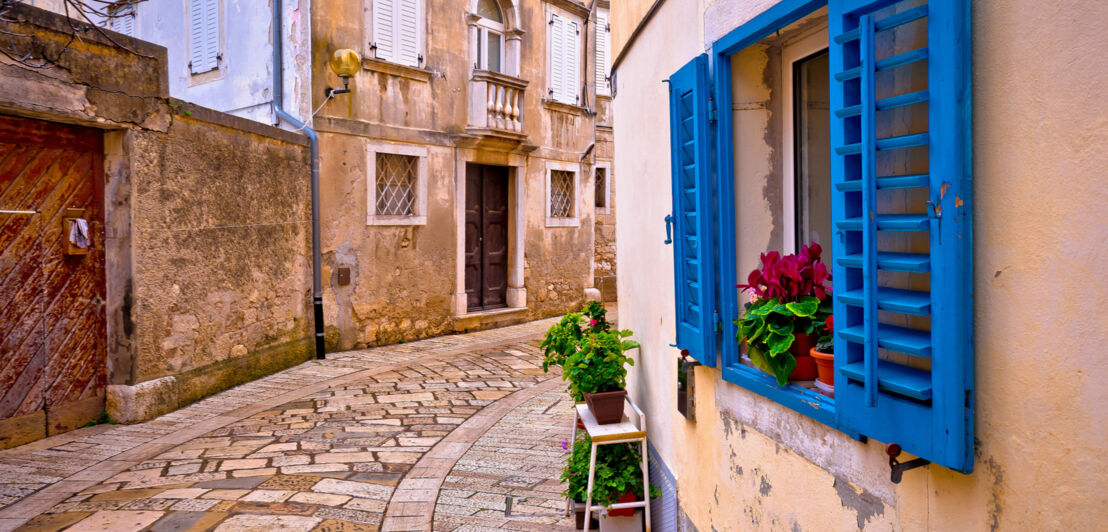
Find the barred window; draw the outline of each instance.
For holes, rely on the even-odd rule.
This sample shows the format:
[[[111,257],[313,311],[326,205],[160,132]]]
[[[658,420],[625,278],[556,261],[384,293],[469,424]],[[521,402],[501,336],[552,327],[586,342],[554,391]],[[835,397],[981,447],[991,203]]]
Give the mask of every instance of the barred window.
[[[383,153],[376,153],[376,215],[411,216],[415,214],[417,167],[418,157],[414,156]]]
[[[607,172],[607,168],[595,168],[595,207],[599,209],[608,209],[608,193]]]
[[[559,170],[552,170],[550,178],[550,217],[555,218],[572,218],[574,214],[573,210],[574,198],[574,173],[571,171]]]

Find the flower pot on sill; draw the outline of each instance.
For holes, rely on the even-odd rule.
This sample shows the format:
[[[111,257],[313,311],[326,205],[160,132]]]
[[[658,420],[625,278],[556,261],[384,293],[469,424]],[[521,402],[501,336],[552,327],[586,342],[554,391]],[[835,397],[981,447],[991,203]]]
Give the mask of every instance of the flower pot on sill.
[[[585,394],[585,398],[589,409],[592,413],[600,425],[618,423],[622,420],[624,408],[624,400],[627,394],[626,390],[618,390],[611,392],[605,392]]]
[[[834,354],[820,352],[815,348],[810,349],[810,355],[815,361],[817,368],[819,381],[830,386],[834,386]]]
[[[815,336],[803,333],[795,333],[793,343],[789,350],[796,360],[796,368],[789,374],[789,380],[798,381],[802,381],[815,380],[817,376],[817,370],[816,363],[810,354],[815,345]]]

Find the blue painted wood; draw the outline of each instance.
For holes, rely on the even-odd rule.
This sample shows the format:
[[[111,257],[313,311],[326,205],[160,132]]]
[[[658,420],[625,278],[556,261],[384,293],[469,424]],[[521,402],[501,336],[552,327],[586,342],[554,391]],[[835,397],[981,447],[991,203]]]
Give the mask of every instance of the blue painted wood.
[[[896,288],[876,286],[873,303],[869,299],[865,291],[856,289],[837,293],[835,298],[848,305],[853,306],[874,308],[874,315],[877,309],[919,316],[930,315],[930,293],[925,291],[916,291]]]
[[[832,217],[842,242],[834,247],[833,270],[836,294],[833,305],[838,328],[835,336],[836,371],[847,378],[836,384],[836,422],[841,428],[901,446],[908,452],[961,472],[973,472],[972,235],[970,52],[970,1],[962,0],[933,1],[924,6],[907,6],[897,12],[882,11],[876,22],[869,22],[877,11],[898,2],[891,0],[829,0],[830,45],[832,132]],[[924,137],[877,140],[876,149],[895,149],[924,142],[928,147],[929,169],[926,175],[868,177],[866,132],[875,111],[915,104],[928,105],[928,130]],[[868,63],[862,59],[873,51],[867,32],[884,30],[885,21],[916,20],[925,13],[927,17],[927,47]],[[873,101],[871,91],[872,71],[893,68],[927,59],[928,90]],[[878,189],[927,187],[933,214],[890,215],[873,212],[868,201]],[[929,250],[926,259],[918,254],[868,254],[867,237],[871,224],[879,231],[928,231]],[[877,287],[876,301],[867,301],[868,275],[879,269],[930,272],[930,291],[920,292]],[[930,316],[930,332],[876,323],[877,309]],[[911,355],[931,357],[931,371],[924,371],[872,356],[877,346]]]
[[[879,347],[919,357],[929,357],[931,353],[931,336],[930,331],[923,331],[885,324],[879,324],[877,336]],[[856,343],[863,343],[865,339],[864,330],[860,327],[854,326],[842,330],[840,335],[848,341]]]
[[[860,61],[860,84],[859,94],[861,138],[858,144],[860,157],[862,216],[860,222],[862,233],[861,271],[863,287],[860,294],[863,311],[863,370],[865,377],[864,385],[866,402],[870,406],[876,406],[878,388],[877,381],[878,346],[877,341],[878,309],[877,226],[876,151],[882,147],[876,136],[875,55],[873,16],[868,14],[862,16],[859,21]],[[851,293],[843,295],[844,300]]]
[[[731,112],[718,112],[715,127],[716,150],[717,230],[719,241],[719,262],[721,326],[722,331],[720,345],[721,360],[724,368],[739,364],[739,345],[736,339],[738,331],[735,321],[739,314],[739,294],[737,290],[737,272],[735,244],[735,198],[733,172],[734,164],[733,150],[719,148],[733,146],[733,116]],[[727,110],[732,109],[731,90],[731,63],[728,56],[713,48],[712,60],[713,82],[713,97],[719,109]],[[725,380],[728,373],[724,372]]]
[[[922,5],[875,21],[874,26],[875,33],[891,29],[923,18],[927,16],[927,5]],[[835,36],[833,41],[837,44],[843,44],[850,41],[859,39],[860,33],[858,29],[854,29],[845,33]]]
[[[915,134],[893,137],[878,139],[875,142],[875,150],[889,150],[924,146],[928,144],[928,135],[924,133]],[[860,143],[853,143],[834,148],[838,155],[849,155],[862,153],[864,146]]]
[[[881,270],[921,273],[929,272],[930,267],[930,254],[903,253],[899,252],[887,252],[877,251],[877,267]],[[851,268],[861,268],[863,264],[863,256],[859,254],[841,256],[837,261],[844,266]]]
[[[724,380],[734,383],[807,416],[829,425],[836,426],[835,421],[836,417],[834,401],[816,392],[793,384],[789,384],[783,387],[777,384],[775,378],[758,369],[739,364],[723,367],[722,374]]]
[[[669,78],[672,170],[671,178],[674,216],[674,271],[676,318],[676,344],[679,349],[687,349],[692,357],[704,365],[716,367],[716,335],[713,322],[715,310],[715,272],[713,228],[711,218],[712,205],[710,159],[708,60],[704,54],[696,57]]]
[[[877,214],[873,218],[879,230],[890,231],[927,231],[930,226],[930,220],[926,214]],[[861,231],[863,227],[863,218],[861,216],[851,218],[841,219],[836,222],[836,228],[847,231]]]
[[[888,392],[923,401],[930,400],[932,396],[932,379],[928,372],[879,359],[875,373],[878,384],[875,388]],[[854,363],[843,366],[839,372],[851,380],[862,382],[868,387],[872,381],[862,363]]]
[[[879,190],[926,187],[929,183],[929,174],[911,174],[913,175],[892,176],[878,177],[876,180],[876,185]],[[841,191],[861,191],[861,180],[850,180],[836,183],[835,188]]]
[[[777,4],[761,13],[746,23],[733,30],[723,37],[714,42],[712,46],[714,56],[726,58],[760,40],[778,30],[783,28],[827,4],[827,0],[781,0]],[[715,68],[718,64],[718,60],[713,60],[713,70],[718,74],[720,70]],[[717,100],[721,94],[716,93]]]

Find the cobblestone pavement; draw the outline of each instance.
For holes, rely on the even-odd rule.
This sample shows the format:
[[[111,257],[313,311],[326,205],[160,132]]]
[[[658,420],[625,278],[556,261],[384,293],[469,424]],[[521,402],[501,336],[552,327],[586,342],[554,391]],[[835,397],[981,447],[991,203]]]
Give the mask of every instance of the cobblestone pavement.
[[[571,530],[557,477],[565,456],[560,443],[572,418],[571,403],[558,376],[542,373],[536,340],[553,320],[545,320],[517,326],[329,356],[232,389],[151,421],[131,426],[96,426],[0,453],[0,530],[136,531],[367,530]]]

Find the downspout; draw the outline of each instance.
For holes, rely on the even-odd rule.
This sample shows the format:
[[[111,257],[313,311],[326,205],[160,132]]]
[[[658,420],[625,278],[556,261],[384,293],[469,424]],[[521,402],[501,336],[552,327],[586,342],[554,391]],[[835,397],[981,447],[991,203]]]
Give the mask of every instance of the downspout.
[[[325,359],[325,343],[321,271],[319,177],[320,172],[319,157],[319,141],[317,132],[288,113],[283,108],[283,0],[271,0],[273,27],[273,105],[278,124],[283,120],[304,133],[308,137],[310,148],[311,170],[312,245],[312,292],[315,334],[315,353],[317,359]]]

